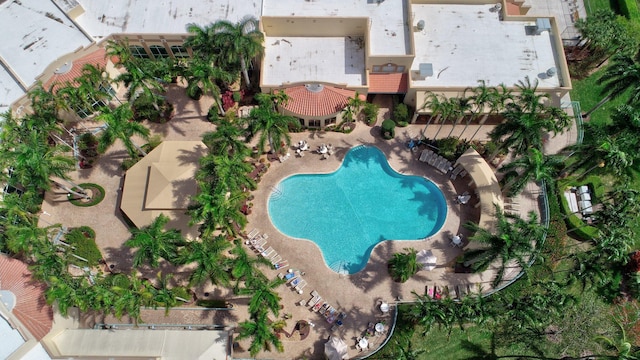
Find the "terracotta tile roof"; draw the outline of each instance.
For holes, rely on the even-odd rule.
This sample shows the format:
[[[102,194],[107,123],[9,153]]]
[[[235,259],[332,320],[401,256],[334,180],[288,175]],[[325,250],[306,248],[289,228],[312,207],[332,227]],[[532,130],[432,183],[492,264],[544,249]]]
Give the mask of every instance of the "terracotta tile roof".
[[[284,108],[289,111],[302,116],[326,116],[340,112],[346,105],[349,99],[355,97],[355,91],[347,90],[325,85],[318,91],[309,90],[306,85],[300,85],[287,88],[283,90],[290,98],[289,102]]]
[[[389,94],[402,93],[406,93],[408,85],[408,73],[376,73],[374,74],[369,74],[369,93],[385,93]]]
[[[53,313],[51,307],[46,304],[44,294],[45,288],[44,284],[39,283],[33,280],[26,264],[18,260],[10,258],[5,255],[0,255],[0,289],[9,291],[15,295],[16,299],[16,303],[12,311],[12,313],[31,333],[39,342],[51,329],[53,318]]]
[[[107,62],[106,57],[106,52],[104,48],[97,48],[99,49],[78,59],[72,61],[72,67],[68,72],[61,74],[55,74],[44,84],[44,88],[48,90],[49,86],[54,83],[63,84],[68,81],[74,84],[74,79],[82,75],[82,69],[85,64],[90,64],[104,68]]]
[[[521,15],[520,12],[520,6],[510,2],[506,2],[506,11],[508,15]]]

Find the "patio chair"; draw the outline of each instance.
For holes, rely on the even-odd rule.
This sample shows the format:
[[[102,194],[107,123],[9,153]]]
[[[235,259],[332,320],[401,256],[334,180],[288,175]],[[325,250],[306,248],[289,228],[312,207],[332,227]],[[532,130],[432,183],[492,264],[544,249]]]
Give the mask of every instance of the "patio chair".
[[[282,257],[279,255],[277,255],[271,258],[271,260],[272,265],[276,266],[274,265],[276,264],[282,260]]]
[[[287,260],[283,260],[274,264],[274,268],[277,270],[285,268],[289,266],[289,264]]]
[[[300,294],[304,293],[303,292],[304,287],[306,287],[307,283],[305,280],[300,278],[299,284],[294,287],[295,290]]]
[[[317,303],[315,303],[311,310],[312,311],[317,312],[324,306],[325,302],[322,298],[320,298]]]
[[[247,234],[247,239],[251,240],[256,237],[259,233],[259,230],[256,228],[255,227],[252,231]]]
[[[316,293],[314,296],[312,292],[312,298],[307,302],[307,306],[312,307],[322,299],[323,298]]]
[[[265,250],[261,252],[260,253],[261,256],[266,258],[271,255],[275,250],[270,246]]]

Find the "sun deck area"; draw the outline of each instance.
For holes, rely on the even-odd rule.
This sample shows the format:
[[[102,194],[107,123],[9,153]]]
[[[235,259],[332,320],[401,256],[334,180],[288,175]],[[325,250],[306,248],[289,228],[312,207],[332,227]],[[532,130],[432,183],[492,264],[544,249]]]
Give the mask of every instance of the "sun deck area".
[[[541,88],[560,87],[563,80],[556,74],[548,77],[547,71],[552,68],[559,69],[558,56],[550,31],[543,31],[540,35],[535,34],[536,21],[503,21],[499,19],[499,12],[495,10],[495,4],[473,5],[461,5],[413,4],[414,26],[422,19],[425,25],[423,30],[414,32],[416,48],[416,56],[411,67],[411,79],[413,87],[461,87],[476,86],[478,80],[485,80],[488,85],[504,84],[510,87],[527,76],[532,80],[537,79]],[[433,75],[422,78],[419,76],[420,64],[432,64]]]
[[[327,17],[362,17],[369,18],[371,24],[367,30],[369,37],[369,54],[373,56],[380,55],[400,55],[409,54],[411,50],[407,14],[407,2],[395,0],[312,0],[308,1],[292,0],[266,0],[262,16],[287,17],[316,17],[320,18]],[[322,34],[324,29],[318,28],[318,35]]]
[[[290,84],[302,82],[315,82],[319,81],[356,86],[361,86],[366,82],[365,73],[365,55],[361,37],[265,37],[265,55],[263,65],[263,84],[273,85]]]

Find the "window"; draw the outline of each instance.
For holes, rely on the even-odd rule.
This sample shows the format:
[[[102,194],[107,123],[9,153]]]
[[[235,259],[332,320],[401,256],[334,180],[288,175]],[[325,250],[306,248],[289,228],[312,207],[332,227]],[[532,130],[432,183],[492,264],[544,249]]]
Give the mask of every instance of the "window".
[[[332,125],[330,124],[335,124],[336,122],[336,117],[332,117],[334,118],[327,119],[325,122],[325,126]]]
[[[176,58],[185,58],[189,57],[189,55],[186,49],[182,46],[171,46],[171,51]]]
[[[164,46],[158,45],[150,45],[149,48],[152,54],[155,58],[164,58],[169,57],[169,54],[167,50]]]
[[[151,57],[149,56],[143,46],[130,46],[130,50],[132,54],[133,57],[138,58],[147,58]]]
[[[300,123],[300,125],[304,127],[305,125],[305,120],[302,118],[298,118],[298,119]]]
[[[315,127],[319,128],[321,125],[321,120],[319,119],[312,119],[308,120],[309,123],[309,127]]]
[[[376,65],[372,66],[372,73],[401,73],[405,71],[405,66],[398,65],[390,63],[383,65]]]

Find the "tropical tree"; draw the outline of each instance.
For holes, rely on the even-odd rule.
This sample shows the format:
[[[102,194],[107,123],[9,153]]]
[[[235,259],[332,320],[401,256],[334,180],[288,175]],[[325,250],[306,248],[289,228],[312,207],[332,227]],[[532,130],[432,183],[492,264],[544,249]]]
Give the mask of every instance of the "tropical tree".
[[[538,149],[532,148],[527,154],[501,167],[499,171],[507,174],[506,177],[507,181],[502,190],[504,194],[514,196],[521,192],[529,181],[533,180],[537,182],[543,180],[552,184],[557,176],[559,170],[564,163],[560,157],[552,155],[548,156]]]
[[[235,288],[234,289],[236,293],[239,291],[241,282],[249,282],[256,281],[255,278],[263,274],[258,270],[258,266],[264,265],[265,266],[271,266],[271,262],[267,259],[263,257],[252,256],[247,253],[241,241],[235,239],[234,246],[230,253],[236,256],[232,259],[229,259],[232,278],[236,280]]]
[[[496,287],[503,279],[507,268],[513,260],[522,268],[527,268],[529,258],[533,256],[537,245],[544,235],[545,230],[543,226],[538,223],[536,213],[530,212],[527,221],[513,214],[505,214],[499,206],[495,204],[496,228],[495,232],[482,227],[478,224],[470,222],[463,225],[474,233],[470,240],[487,246],[465,251],[463,258],[465,266],[469,266],[475,272],[482,272],[489,268],[494,262],[499,261],[496,275],[491,284]]]
[[[97,110],[100,105],[105,106],[110,100],[112,96],[108,91],[111,80],[104,68],[90,64],[85,64],[82,69],[82,74],[75,78],[73,82],[67,82],[57,90],[57,95],[63,98],[69,108],[75,111],[79,116],[84,117],[90,115]]]
[[[165,316],[168,316],[169,310],[177,305],[178,301],[174,291],[169,286],[169,282],[173,275],[171,274],[163,276],[161,272],[158,272],[157,276],[157,286],[150,289],[153,294],[153,300],[152,305],[154,309],[158,306],[163,306],[165,309]]]
[[[63,179],[69,178],[66,173],[74,169],[74,160],[65,153],[70,150],[67,146],[60,145],[48,146],[45,135],[36,131],[32,131],[20,139],[21,141],[14,144],[13,148],[6,150],[3,156],[6,163],[12,170],[12,174],[9,180],[10,185],[15,186],[22,186],[29,191],[37,192],[42,191],[49,190],[52,182],[51,177],[57,177]]]
[[[212,156],[217,183],[216,186],[220,188],[225,188],[233,192],[246,189],[251,190],[255,190],[257,184],[247,175],[254,169],[249,163],[245,162],[246,155],[241,153],[235,153],[233,154],[226,154],[219,156]]]
[[[209,279],[213,284],[227,286],[230,282],[230,276],[228,267],[222,265],[227,263],[225,253],[232,245],[222,236],[207,237],[189,242],[180,253],[176,262],[179,264],[188,264],[195,263],[196,267],[191,274],[189,278],[189,282],[191,286],[204,284]]]
[[[143,156],[147,155],[145,151],[131,140],[133,136],[137,135],[146,140],[149,136],[150,132],[145,126],[139,123],[132,121],[133,112],[128,102],[120,105],[114,109],[106,107],[101,108],[101,112],[96,118],[96,120],[104,122],[104,128],[98,140],[98,144],[97,148],[99,152],[104,153],[108,147],[114,144],[117,138],[123,143],[127,152],[133,158],[137,158],[139,153]]]
[[[428,127],[434,119],[437,123],[442,115],[441,111],[443,104],[446,100],[443,95],[439,95],[431,92],[429,92],[422,107],[423,110],[428,108],[431,112],[429,119],[422,132],[424,136]]]
[[[226,83],[232,82],[232,75],[228,72],[211,64],[211,60],[198,57],[192,57],[189,61],[185,70],[185,77],[188,83],[187,90],[188,94],[195,94],[199,88],[204,93],[210,93],[218,106],[219,114],[224,114],[224,110],[221,101],[221,90],[216,83],[219,81]]]
[[[409,278],[417,273],[421,268],[421,264],[417,260],[417,251],[412,248],[405,248],[405,253],[394,253],[392,259],[389,260],[388,266],[390,274],[395,281],[406,282]]]
[[[214,230],[219,229],[225,234],[232,235],[237,235],[237,227],[243,228],[246,224],[246,216],[240,212],[242,203],[248,195],[245,191],[239,190],[232,190],[224,187],[218,188],[205,183],[200,185],[200,191],[196,195],[192,197],[192,203],[188,207],[187,213],[191,216],[190,225],[201,224],[199,230],[202,237],[207,237],[211,236]]]
[[[265,152],[265,145],[268,143],[272,152],[277,153],[282,149],[282,142],[286,147],[290,146],[289,125],[295,125],[297,120],[291,116],[283,115],[277,112],[277,106],[286,102],[286,94],[279,92],[285,96],[263,94],[255,95],[259,102],[259,106],[251,110],[248,120],[248,136],[247,141],[250,141],[256,134],[260,134],[257,146],[261,152]]]
[[[456,125],[463,121],[463,120],[468,114],[470,119],[473,117],[467,113],[472,110],[472,99],[467,97],[463,94],[461,97],[453,98],[448,99],[452,104],[452,112],[451,116],[456,118],[449,133],[447,137],[451,137]],[[458,136],[459,140],[462,134],[462,133]]]
[[[588,116],[609,101],[628,93],[629,97],[627,103],[635,106],[640,105],[640,53],[631,55],[621,53],[613,56],[608,66],[604,72],[598,79],[598,83],[604,86],[600,94],[605,97],[591,109],[583,115]]]
[[[249,304],[249,312],[252,314],[256,314],[263,310],[269,310],[277,317],[279,314],[281,299],[276,290],[280,286],[285,283],[285,279],[275,278],[269,281],[263,274],[252,278],[245,282],[245,287],[238,290],[238,295],[250,295],[251,297]]]
[[[221,64],[225,69],[234,70],[238,68],[241,70],[247,87],[251,86],[250,79],[248,75],[248,67],[251,63],[253,59],[262,54],[264,47],[263,45],[264,39],[263,33],[259,30],[258,21],[255,17],[250,16],[246,16],[234,24],[226,20],[220,20],[212,24],[210,29],[213,34],[213,41],[217,46],[220,51],[218,58]]]
[[[137,268],[145,263],[154,268],[159,267],[159,259],[162,258],[172,263],[174,262],[178,255],[178,251],[180,247],[185,245],[186,243],[179,230],[175,229],[164,230],[164,226],[171,220],[163,214],[158,215],[151,224],[140,229],[136,228],[129,229],[132,235],[130,239],[125,242],[126,246],[137,249],[133,257],[133,266]]]
[[[222,122],[217,124],[215,131],[203,133],[202,140],[209,149],[211,154],[218,155],[228,154],[232,155],[235,154],[243,154],[245,157],[249,155],[249,149],[245,143],[240,138],[242,134],[240,129],[237,125],[227,122]]]
[[[272,344],[278,352],[284,352],[284,346],[269,323],[268,314],[266,309],[264,309],[252,315],[251,319],[238,324],[238,328],[239,333],[236,340],[251,339],[251,344],[249,348],[250,355],[253,356],[257,355],[261,350],[271,351]]]
[[[484,111],[482,118],[479,121],[479,125],[470,140],[474,140],[482,125],[485,123],[489,116],[501,113],[505,110],[508,103],[512,102],[514,98],[512,92],[503,83],[496,87],[487,87],[484,81],[480,81],[480,85],[473,90],[472,100],[475,106],[475,112],[478,113]],[[485,111],[483,109],[488,106],[490,111]]]
[[[60,84],[53,82],[46,90],[41,82],[37,82],[35,86],[27,93],[31,101],[31,107],[35,115],[50,124],[54,124],[60,121],[59,116],[60,111],[69,109],[68,99],[63,96],[57,94],[56,88],[60,86]]]

